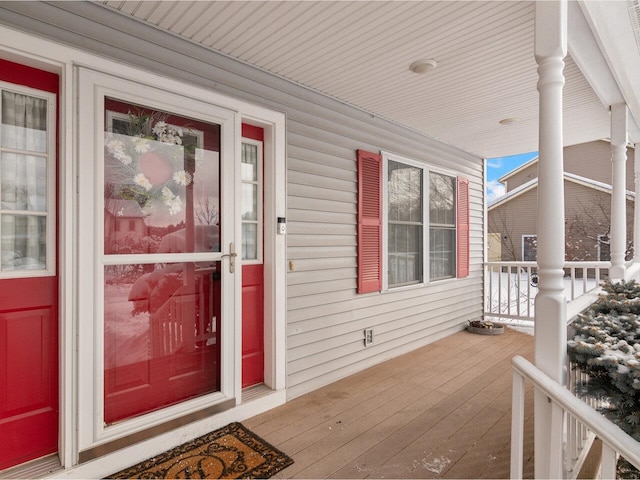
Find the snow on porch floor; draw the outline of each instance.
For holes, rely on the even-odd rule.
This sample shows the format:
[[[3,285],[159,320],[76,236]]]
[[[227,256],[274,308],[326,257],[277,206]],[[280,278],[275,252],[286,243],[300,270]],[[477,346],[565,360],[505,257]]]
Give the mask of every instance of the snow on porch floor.
[[[277,474],[276,478],[509,478],[512,373],[510,359],[517,354],[533,360],[533,337],[507,328],[503,335],[493,336],[460,332],[415,351],[385,362],[293,400],[282,406],[244,421],[245,426],[292,457],[296,463]],[[525,478],[533,478],[533,402],[532,385],[527,385],[525,433]]]

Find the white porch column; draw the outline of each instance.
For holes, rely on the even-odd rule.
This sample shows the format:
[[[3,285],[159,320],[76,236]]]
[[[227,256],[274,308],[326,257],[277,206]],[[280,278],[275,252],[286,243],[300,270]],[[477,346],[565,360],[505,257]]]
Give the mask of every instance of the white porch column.
[[[611,105],[611,139],[612,161],[612,181],[610,247],[611,255],[611,267],[609,275],[612,280],[624,280],[625,272],[626,226],[626,157],[627,135],[627,108],[626,104]]]
[[[535,2],[535,56],[538,64],[539,118],[539,132],[537,258],[539,278],[538,293],[535,299],[535,345],[534,350],[536,366],[558,383],[563,383],[566,348],[566,300],[564,295],[563,270],[565,251],[563,152],[562,92],[564,84],[563,67],[567,49],[567,0]],[[552,422],[551,405],[544,394],[536,392],[534,414],[535,478],[563,478],[562,448],[563,422]]]
[[[635,189],[634,212],[634,236],[633,240],[634,246],[634,263],[640,263],[640,206],[639,208],[640,200],[640,143],[636,143],[634,146],[634,185]]]

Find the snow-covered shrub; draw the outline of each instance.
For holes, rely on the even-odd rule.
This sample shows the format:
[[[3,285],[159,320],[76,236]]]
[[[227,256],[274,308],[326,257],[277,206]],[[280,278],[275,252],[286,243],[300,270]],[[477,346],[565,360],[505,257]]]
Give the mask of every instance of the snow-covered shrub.
[[[602,285],[605,293],[599,297],[598,301],[576,320],[573,325],[576,332],[574,338],[568,341],[568,353],[571,360],[580,369],[588,374],[588,380],[579,386],[581,394],[604,400],[602,410],[603,414],[634,438],[640,441],[640,286],[636,281],[613,283],[608,280]]]

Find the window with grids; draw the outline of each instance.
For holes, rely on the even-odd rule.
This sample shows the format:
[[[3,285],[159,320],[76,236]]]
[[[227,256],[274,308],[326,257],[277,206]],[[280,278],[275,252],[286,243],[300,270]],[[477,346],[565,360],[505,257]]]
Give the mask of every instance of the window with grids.
[[[426,164],[390,154],[378,153],[358,150],[358,293],[369,293],[403,286],[424,284],[430,281],[448,278],[464,278],[468,276],[470,267],[469,182],[467,178],[431,171]]]
[[[390,288],[426,282],[425,278],[432,280],[454,277],[456,272],[456,177],[429,171],[424,165],[399,162],[388,158],[387,164],[386,212],[387,216],[386,228],[387,232],[387,286]],[[428,179],[428,188],[425,188],[425,179]],[[428,241],[423,237],[428,233]]]
[[[429,257],[430,279],[436,279],[447,278],[455,276],[456,260],[456,221],[455,198],[455,177],[429,172]]]
[[[423,282],[423,233],[424,228],[423,213],[423,172],[421,168],[389,160],[388,165],[387,213],[388,277],[388,286],[393,287]]]
[[[55,215],[55,95],[33,90],[0,81],[0,278],[12,278],[17,276],[52,275],[54,269]]]
[[[522,261],[536,261],[537,251],[537,235],[522,235]]]

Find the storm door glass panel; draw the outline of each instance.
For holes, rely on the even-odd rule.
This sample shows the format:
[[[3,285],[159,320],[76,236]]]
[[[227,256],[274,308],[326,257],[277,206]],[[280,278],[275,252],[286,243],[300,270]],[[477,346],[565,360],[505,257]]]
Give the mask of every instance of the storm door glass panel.
[[[220,349],[219,343],[221,306],[220,233],[220,125],[106,98],[105,102],[104,175],[104,250],[107,263],[104,268],[104,421],[108,424],[220,390]],[[175,259],[176,254],[189,254],[189,261]]]
[[[220,252],[219,214],[220,200],[219,159],[220,127],[197,120],[106,98],[104,167],[105,171],[104,198],[105,220],[104,237],[105,254],[188,253]]]
[[[184,262],[159,265],[139,264],[110,265],[105,267],[104,307],[105,377],[105,423],[109,424],[127,418],[152,411],[209,393],[220,391],[220,353],[219,342],[221,302],[220,262]]]
[[[43,270],[47,269],[48,252],[47,237],[48,217],[53,206],[49,204],[48,196],[52,187],[49,183],[50,156],[54,153],[48,151],[47,120],[47,100],[23,94],[6,91],[2,91],[0,99],[1,109],[0,144],[0,270],[4,272]]]
[[[259,144],[249,143],[242,143],[242,162],[241,167],[242,189],[242,260],[256,260],[259,258],[260,232],[262,215],[261,210],[261,200],[260,196],[261,188],[261,173],[262,169],[261,160],[261,148]]]
[[[431,281],[455,276],[456,258],[455,177],[429,172],[429,223],[430,227],[429,240],[429,273]]]
[[[388,161],[388,243],[388,283],[390,287],[419,283],[423,281],[423,256],[422,252],[423,212],[422,206],[423,190],[423,169],[392,161]]]

